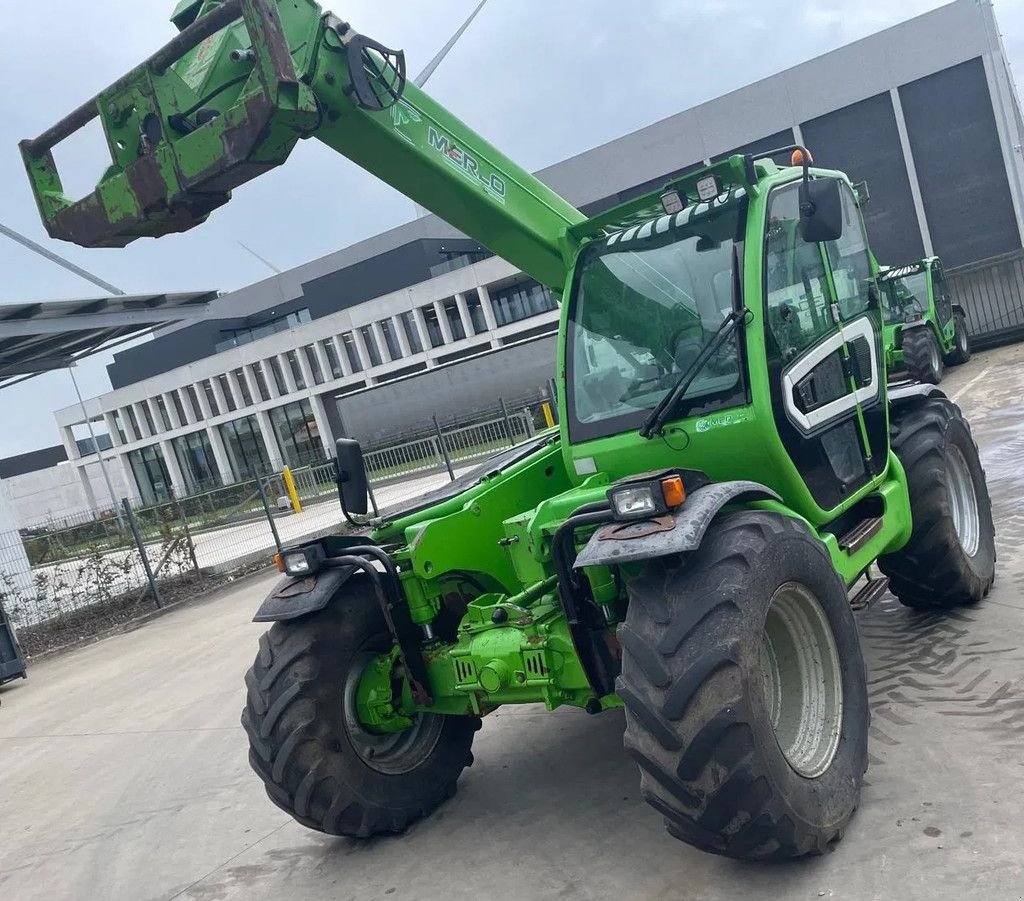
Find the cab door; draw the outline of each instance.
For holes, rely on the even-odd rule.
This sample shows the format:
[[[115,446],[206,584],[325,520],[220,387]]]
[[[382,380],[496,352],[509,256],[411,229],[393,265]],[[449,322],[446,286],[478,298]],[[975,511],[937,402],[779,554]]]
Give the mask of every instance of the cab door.
[[[765,250],[766,347],[775,419],[780,436],[819,508],[832,510],[873,479],[884,467],[888,451],[887,421],[883,394],[884,370],[878,302],[872,265],[860,212],[850,188],[841,181],[844,222],[843,236],[837,241],[810,245],[799,236],[799,182],[778,187],[769,195]]]

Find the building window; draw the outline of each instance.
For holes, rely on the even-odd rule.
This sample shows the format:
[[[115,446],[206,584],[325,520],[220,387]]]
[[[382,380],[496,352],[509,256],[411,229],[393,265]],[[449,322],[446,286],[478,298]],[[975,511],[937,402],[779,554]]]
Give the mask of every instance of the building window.
[[[252,415],[220,425],[221,436],[236,478],[248,478],[268,472],[271,468],[256,416]]]
[[[202,422],[205,418],[203,414],[201,405],[200,405],[197,391],[195,386],[191,384],[185,387],[186,393],[193,416],[193,421],[198,422]]]
[[[325,339],[321,343],[331,370],[332,377],[335,379],[341,379],[344,375],[343,369],[341,363],[334,341],[330,339]]]
[[[212,416],[216,416],[220,414],[220,409],[214,391],[212,384],[210,380],[204,380],[201,384],[211,411]]]
[[[287,464],[291,466],[302,466],[323,461],[326,457],[310,402],[306,399],[271,410],[269,413],[279,447]]]
[[[271,395],[268,385],[264,368],[262,363],[258,362],[251,365],[251,370],[253,374],[256,387],[262,401],[267,401],[271,399]]]
[[[466,339],[466,332],[459,311],[457,302],[453,297],[443,303],[446,317],[449,325],[449,329],[455,341]]]
[[[297,356],[296,352],[294,350],[286,352],[286,358],[296,387],[299,391],[307,388],[306,382]]]
[[[474,292],[466,296],[466,301],[474,334],[479,335],[484,333],[488,330],[485,316],[481,300],[478,293]]]
[[[415,319],[415,313],[412,311],[407,311],[400,314],[400,318],[410,349],[412,353],[421,353],[423,349]]]
[[[157,445],[152,445],[129,452],[128,457],[143,503],[149,505],[167,502],[170,498],[171,481],[163,458]]]
[[[545,287],[533,281],[529,281],[504,288],[490,291],[492,306],[496,322],[499,327],[556,309],[557,305]]]
[[[112,413],[112,417],[119,437],[119,441],[122,445],[128,442],[121,413],[119,409],[115,409]]]
[[[230,382],[226,374],[221,374],[216,377],[224,397],[228,412],[234,412],[238,407],[232,392]]]
[[[359,330],[364,342],[370,362],[370,366],[381,366],[382,360],[378,346],[370,326],[362,326]]]
[[[308,366],[313,379],[314,383],[318,385],[322,384],[326,381],[314,345],[308,345],[302,349],[305,354]]]
[[[142,409],[144,420],[148,429],[149,435],[155,435],[157,432],[151,410],[150,405],[147,400],[143,400],[140,405]]]
[[[233,371],[241,396],[243,406],[251,406],[254,401],[251,393],[246,375],[243,367],[239,367]]]
[[[155,399],[162,423],[165,431],[169,431],[173,429],[173,426],[171,422],[165,400],[162,395],[158,395]]]
[[[346,332],[341,335],[342,342],[352,370],[354,372],[359,372],[363,370],[362,362],[355,342],[354,335],[350,332]]]
[[[380,320],[378,324],[383,335],[389,358],[393,361],[401,359],[403,355],[401,349],[399,341],[392,321],[388,319]]]
[[[216,487],[221,483],[220,475],[215,460],[213,450],[205,429],[173,439],[172,444],[181,471],[190,490],[204,490]]]
[[[433,305],[429,305],[421,308],[421,309],[429,340],[432,348],[437,348],[443,346],[445,342],[441,328],[438,319],[437,312]]]
[[[183,403],[181,399],[179,390],[172,390],[170,393],[178,421],[182,427],[188,425],[189,421],[186,415]]]
[[[278,357],[271,357],[268,361],[278,395],[287,395],[289,392]]]
[[[443,261],[429,267],[431,277],[435,277],[444,273],[456,270],[472,264],[488,257],[490,253],[482,248],[471,251],[452,251],[443,246],[439,250],[439,254],[444,257]]]

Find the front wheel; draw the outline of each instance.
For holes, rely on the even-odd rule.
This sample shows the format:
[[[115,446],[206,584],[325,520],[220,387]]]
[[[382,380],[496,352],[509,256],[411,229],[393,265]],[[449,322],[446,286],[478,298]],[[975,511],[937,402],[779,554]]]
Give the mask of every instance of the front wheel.
[[[879,558],[880,569],[889,577],[891,590],[904,605],[916,607],[950,608],[979,601],[987,594],[994,580],[995,556],[994,524],[984,471],[970,429],[958,406],[944,397],[930,397],[892,416],[892,447],[904,468],[908,482],[913,530],[909,541],[900,551]]]
[[[383,616],[367,581],[354,576],[345,586],[342,594],[325,609],[296,621],[276,623],[260,640],[260,651],[245,680],[248,691],[242,722],[250,741],[249,763],[262,780],[271,800],[303,825],[325,833],[360,837],[400,832],[455,793],[458,776],[472,761],[470,749],[479,718],[418,713],[407,730],[380,734],[361,725],[355,694],[361,675],[376,657],[392,648]]]
[[[767,512],[744,512],[721,517],[709,529],[699,550],[682,558],[654,559],[630,585],[627,619],[618,632],[624,656],[617,689],[626,709],[625,746],[640,766],[642,795],[664,817],[670,834],[705,851],[749,860],[780,860],[824,852],[840,838],[857,805],[867,758],[868,711],[865,668],[846,590],[823,544],[798,520]]]
[[[913,379],[922,383],[940,384],[944,373],[944,365],[939,343],[930,325],[926,324],[909,329],[904,328],[902,332],[902,348],[905,366]]]

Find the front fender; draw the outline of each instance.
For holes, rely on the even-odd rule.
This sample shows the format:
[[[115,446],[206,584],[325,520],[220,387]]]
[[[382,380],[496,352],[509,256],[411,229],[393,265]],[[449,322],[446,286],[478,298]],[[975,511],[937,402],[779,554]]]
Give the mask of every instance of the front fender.
[[[758,500],[782,500],[776,493],[762,484],[750,481],[728,481],[709,484],[691,493],[685,503],[671,515],[671,524],[665,523],[663,528],[656,528],[653,522],[615,523],[598,529],[576,559],[575,568],[602,565],[616,565],[697,550],[707,529],[720,509],[728,503]]]
[[[261,605],[253,618],[253,622],[274,622],[291,620],[324,609],[338,590],[356,571],[355,567],[347,566],[325,569],[311,576],[300,578],[287,576],[279,581]]]

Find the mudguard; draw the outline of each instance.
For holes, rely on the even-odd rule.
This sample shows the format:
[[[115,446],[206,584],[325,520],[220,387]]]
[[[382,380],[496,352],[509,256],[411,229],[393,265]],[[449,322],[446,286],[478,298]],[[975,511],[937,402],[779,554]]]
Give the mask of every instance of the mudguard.
[[[576,559],[575,569],[598,565],[616,565],[697,550],[706,531],[715,516],[725,504],[756,500],[781,500],[775,492],[760,483],[749,481],[728,481],[709,484],[696,490],[688,496],[684,504],[670,515],[658,519],[627,523],[615,522],[598,529]]]
[[[931,396],[946,397],[945,393],[933,384],[910,381],[888,386],[887,394],[890,407],[897,407]]]
[[[314,575],[301,578],[287,576],[279,581],[270,594],[263,602],[253,618],[253,622],[275,622],[292,620],[324,609],[337,591],[356,571],[355,567],[343,566],[325,569]]]

